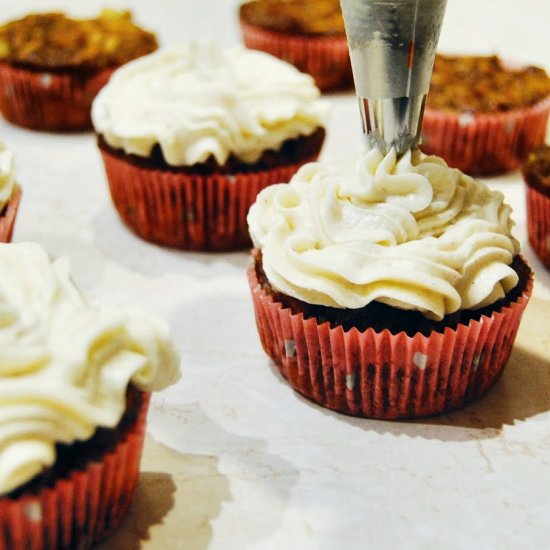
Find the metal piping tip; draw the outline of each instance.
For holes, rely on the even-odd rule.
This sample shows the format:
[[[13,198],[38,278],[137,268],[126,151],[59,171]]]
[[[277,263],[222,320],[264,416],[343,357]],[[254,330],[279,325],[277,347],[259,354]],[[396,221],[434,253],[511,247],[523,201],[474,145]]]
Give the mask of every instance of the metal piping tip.
[[[370,146],[378,146],[385,154],[394,146],[399,155],[418,146],[425,102],[429,87],[434,60],[447,0],[340,0],[344,19],[354,78],[365,133]]]

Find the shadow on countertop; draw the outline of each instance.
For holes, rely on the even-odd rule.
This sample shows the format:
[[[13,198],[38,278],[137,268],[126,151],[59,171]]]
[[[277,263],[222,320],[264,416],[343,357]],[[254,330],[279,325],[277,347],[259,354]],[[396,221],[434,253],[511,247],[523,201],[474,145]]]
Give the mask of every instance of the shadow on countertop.
[[[219,459],[214,456],[181,454],[163,445],[148,437],[139,483],[134,500],[128,514],[117,531],[97,547],[98,550],[137,550],[150,547],[163,548],[167,550],[185,547],[194,550],[203,550],[207,548],[212,536],[211,521],[221,513],[222,503],[231,499],[228,480],[219,472],[218,465]],[[164,471],[147,471],[151,468],[158,468]]]
[[[222,516],[227,513],[236,520],[235,547],[254,548],[279,527],[294,485],[301,475],[293,465],[278,454],[268,452],[268,442],[264,439],[230,432],[221,427],[206,414],[198,402],[165,403],[153,402],[148,423],[155,434],[154,425],[162,424],[164,433],[174,434],[174,440],[190,443],[186,447],[202,450],[198,453],[180,452],[155,440],[149,433],[146,438],[142,460],[140,483],[129,513],[117,531],[99,545],[95,550],[181,550],[206,550],[213,541],[215,521],[229,521]],[[242,510],[254,498],[254,514]],[[247,498],[236,501],[235,494],[242,495],[243,487]],[[246,529],[239,529],[240,522],[246,523]],[[231,487],[236,482],[240,488]]]

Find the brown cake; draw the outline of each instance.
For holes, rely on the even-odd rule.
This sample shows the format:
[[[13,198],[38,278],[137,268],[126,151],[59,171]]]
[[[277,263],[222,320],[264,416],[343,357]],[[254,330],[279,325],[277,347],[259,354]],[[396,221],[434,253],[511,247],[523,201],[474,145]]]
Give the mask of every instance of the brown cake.
[[[356,309],[345,309],[309,304],[273,289],[262,268],[261,252],[257,251],[254,256],[255,276],[262,289],[273,301],[281,304],[285,309],[289,309],[293,315],[303,315],[304,319],[315,319],[320,324],[329,323],[332,328],[340,327],[346,332],[355,329],[361,332],[370,329],[379,333],[386,330],[395,335],[403,332],[410,337],[420,334],[427,336],[434,332],[444,333],[446,329],[456,330],[457,326],[461,324],[466,326],[472,321],[478,321],[484,316],[490,317],[492,313],[506,307],[517,300],[522,295],[531,276],[531,271],[521,256],[517,256],[513,261],[512,266],[521,281],[505,298],[497,301],[490,306],[473,311],[464,310],[449,314],[439,321],[430,320],[417,311],[400,310],[377,301],[372,302],[366,306]]]
[[[530,152],[522,168],[524,177],[528,185],[546,196],[550,197],[550,146],[546,145],[542,146]]]
[[[539,258],[547,268],[550,268],[550,149],[549,145],[544,145],[530,152],[522,168],[523,176],[527,187],[526,191],[527,225],[529,243]]]
[[[517,68],[506,65],[498,56],[454,56],[436,55],[422,129],[422,149],[427,153],[442,156],[449,164],[469,173],[486,175],[511,170],[518,167],[525,158],[528,151],[543,143],[550,107],[550,79],[543,69],[533,66]]]
[[[253,0],[240,5],[239,17],[244,43],[248,47],[265,51],[292,63],[301,70],[312,75],[320,89],[329,90],[349,88],[353,85],[353,80],[343,20],[339,0]]]
[[[128,434],[135,431],[137,426],[144,423],[150,400],[150,394],[141,392],[131,386],[127,389],[125,412],[117,425],[113,428],[107,428],[101,427],[97,428],[93,436],[85,441],[77,441],[70,445],[61,443],[56,444],[56,460],[54,465],[46,469],[29,481],[15,489],[3,497],[8,500],[14,500],[24,495],[35,494],[47,487],[53,487],[60,479],[67,478],[72,472],[89,468],[90,463],[98,463],[104,455],[113,453],[119,443],[128,437]]]
[[[242,174],[259,172],[277,169],[299,163],[305,158],[315,158],[323,145],[326,133],[324,128],[317,128],[312,134],[291,139],[285,140],[278,151],[266,150],[257,161],[253,163],[244,162],[232,154],[223,165],[219,164],[214,157],[210,156],[206,162],[189,166],[175,166],[168,164],[159,145],[154,145],[150,157],[144,157],[134,154],[129,154],[120,149],[110,147],[102,136],[98,135],[98,147],[107,154],[119,158],[137,167],[152,170],[159,170],[190,175],[235,174]]]
[[[155,35],[138,27],[132,21],[130,13],[104,9],[98,18],[90,19],[73,19],[59,12],[31,14],[0,26],[0,111],[6,119],[15,124],[33,129],[50,130],[76,130],[90,128],[90,112],[91,102],[99,90],[106,82],[114,69],[135,58],[154,51],[157,47]]]

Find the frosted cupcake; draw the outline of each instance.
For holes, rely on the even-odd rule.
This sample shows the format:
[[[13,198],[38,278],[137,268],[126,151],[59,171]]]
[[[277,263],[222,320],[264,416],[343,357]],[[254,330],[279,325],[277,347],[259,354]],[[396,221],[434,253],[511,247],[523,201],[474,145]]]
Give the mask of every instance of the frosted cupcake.
[[[519,255],[518,244],[511,234],[510,210],[500,193],[490,191],[484,184],[448,167],[443,160],[411,151],[398,160],[393,150],[385,156],[373,149],[353,163],[331,164],[313,163],[303,167],[287,185],[274,185],[260,193],[247,218],[255,247],[248,272],[259,333],[264,348],[294,389],[327,408],[350,414],[384,419],[422,417],[455,409],[483,395],[498,379],[509,357],[520,319],[532,289],[531,271]]]
[[[179,374],[178,357],[168,338],[167,327],[159,320],[131,311],[114,311],[87,303],[70,280],[67,261],[51,262],[44,250],[36,244],[0,244],[0,308],[2,312],[0,366],[2,376],[0,391],[0,547],[15,550],[31,548],[88,548],[116,529],[129,507],[138,481],[140,457],[145,433],[145,419],[151,391],[161,389],[176,380]]]
[[[11,241],[17,213],[21,197],[21,188],[16,184],[15,175],[14,162],[12,153],[7,150],[4,145],[0,141],[0,242],[7,242]]]
[[[133,23],[129,12],[104,9],[98,18],[86,19],[75,19],[59,12],[30,14],[20,19],[11,21],[0,26],[0,111],[7,120],[17,125],[38,130],[82,130],[91,128],[90,114],[91,103],[98,91],[108,80],[114,69],[135,58],[153,51],[158,47],[154,34],[142,29]]]
[[[319,99],[319,93],[310,76],[267,54],[238,47],[226,50],[212,44],[190,43],[177,48],[163,50],[135,61],[118,70],[94,102],[92,115],[113,201],[122,220],[139,236],[150,241],[178,248],[198,250],[228,250],[250,246],[245,216],[258,192],[270,184],[288,180],[303,163],[317,158],[324,139],[327,104]]]

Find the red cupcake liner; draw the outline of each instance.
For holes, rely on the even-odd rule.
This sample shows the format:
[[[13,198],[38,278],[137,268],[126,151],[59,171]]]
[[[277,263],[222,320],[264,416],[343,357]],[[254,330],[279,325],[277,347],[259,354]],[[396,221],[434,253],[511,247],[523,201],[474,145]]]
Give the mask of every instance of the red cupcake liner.
[[[0,214],[0,242],[11,242],[17,214],[22,194],[20,187],[16,186],[8,202]]]
[[[105,453],[100,461],[93,461],[59,479],[50,487],[44,486],[32,494],[24,494],[15,498],[8,496],[0,498],[0,550],[85,549],[100,541],[117,528],[129,509],[138,481],[141,455],[145,434],[145,422],[151,394],[136,392],[139,398],[139,412],[135,421],[120,435],[120,439],[113,449]]]
[[[402,332],[393,335],[388,329],[378,333],[372,329],[344,331],[342,327],[331,327],[328,322],[320,324],[313,318],[306,319],[302,313],[293,313],[261,288],[254,263],[247,270],[253,301],[256,321],[262,345],[291,387],[309,399],[324,407],[350,415],[382,419],[414,418],[430,416],[459,408],[480,397],[491,388],[499,377],[510,355],[521,317],[531,294],[533,282],[531,274],[524,291],[517,300],[488,317],[484,315],[478,320],[426,336],[417,333],[413,338]]]
[[[107,82],[114,70],[113,68],[105,69],[90,73],[68,72],[51,72],[26,69],[12,66],[8,63],[0,63],[0,111],[6,120],[19,126],[39,130],[54,130],[63,131],[92,129],[90,114],[92,102],[99,91]]]
[[[262,189],[274,183],[288,182],[292,176],[304,163],[316,160],[317,154],[300,162],[259,172],[249,173],[202,175],[139,167],[101,148],[102,155],[113,202],[123,222],[140,237],[148,241],[171,247],[188,250],[209,251],[235,250],[249,248],[251,244],[246,218],[249,209]]]
[[[546,267],[550,268],[550,197],[529,186],[528,185],[526,195],[527,225],[528,239],[531,246],[537,256]]]
[[[345,35],[331,36],[306,36],[273,32],[248,23],[240,17],[240,27],[244,43],[248,48],[260,50],[271,54],[292,64],[300,70],[313,76],[316,84],[323,91],[349,88],[353,87],[353,77],[347,42]]]
[[[457,168],[464,172],[475,175],[490,175],[517,169],[531,150],[544,143],[550,109],[550,97],[532,106],[501,113],[462,114],[426,109],[423,120],[421,149],[427,154],[432,154],[442,157],[449,166]]]

